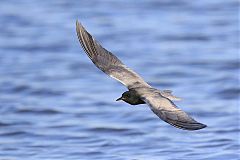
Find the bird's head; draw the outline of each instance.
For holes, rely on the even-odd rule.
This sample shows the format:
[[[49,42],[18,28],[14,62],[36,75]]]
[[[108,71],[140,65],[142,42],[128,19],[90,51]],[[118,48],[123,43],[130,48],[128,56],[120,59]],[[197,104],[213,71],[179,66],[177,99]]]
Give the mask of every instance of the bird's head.
[[[121,97],[116,100],[117,101],[118,101],[122,100],[126,102],[126,100],[127,102],[129,98],[130,100],[131,96],[129,91],[127,91],[123,93]]]
[[[141,100],[139,96],[133,91],[127,91],[123,93],[121,97],[116,100],[117,101],[123,100],[123,101],[132,105],[144,104],[145,102]]]

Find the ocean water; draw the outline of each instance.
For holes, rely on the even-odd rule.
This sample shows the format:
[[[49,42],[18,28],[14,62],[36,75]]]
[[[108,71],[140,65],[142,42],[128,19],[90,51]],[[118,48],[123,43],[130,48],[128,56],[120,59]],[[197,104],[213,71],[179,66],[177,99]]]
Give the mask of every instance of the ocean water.
[[[0,7],[0,160],[91,160],[95,159],[102,160],[230,160],[240,159],[239,96],[240,92],[239,77],[239,0],[206,0],[198,1],[176,0],[142,0],[136,1],[116,0],[62,0],[50,1],[28,0],[1,0]],[[177,129],[165,123],[152,113],[147,105],[131,106],[125,103],[114,101],[126,90],[124,86],[107,76],[96,68],[83,51],[78,42],[75,30],[75,22],[78,19],[94,37],[106,48],[114,53],[128,66],[136,71],[150,84],[159,89],[171,89],[175,95],[180,97],[184,100],[175,103],[181,108],[200,122],[209,125],[204,129],[192,132]]]

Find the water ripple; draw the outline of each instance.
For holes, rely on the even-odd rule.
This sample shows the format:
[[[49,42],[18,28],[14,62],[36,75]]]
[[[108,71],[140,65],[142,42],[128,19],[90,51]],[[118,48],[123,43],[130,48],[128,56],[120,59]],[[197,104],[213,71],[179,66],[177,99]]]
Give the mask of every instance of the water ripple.
[[[238,8],[239,4],[238,0],[219,1],[215,0],[207,1],[166,0],[162,1],[151,0],[129,1],[111,1],[107,0],[76,1],[72,0],[64,1],[6,1],[2,0],[0,7],[0,31],[0,143],[0,159],[10,160],[31,159],[52,159],[77,160],[81,159],[118,160],[184,160],[188,159],[201,160],[233,160],[240,159],[239,148],[239,97],[240,93],[239,80],[239,26]],[[206,129],[193,132],[178,130],[160,120],[146,105],[132,106],[122,102],[114,102],[127,89],[97,69],[90,61],[79,45],[75,31],[75,19],[79,19],[104,47],[116,54],[126,65],[138,72],[153,86],[160,89],[169,89],[184,100],[175,103],[182,109],[190,114],[197,120],[208,125]]]

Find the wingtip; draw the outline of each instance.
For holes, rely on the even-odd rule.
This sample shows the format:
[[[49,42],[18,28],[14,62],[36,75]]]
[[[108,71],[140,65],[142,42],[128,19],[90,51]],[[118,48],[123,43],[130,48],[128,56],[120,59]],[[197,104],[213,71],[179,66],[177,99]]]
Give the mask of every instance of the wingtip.
[[[76,19],[76,25],[80,24],[79,23],[78,19]]]
[[[199,129],[202,129],[207,127],[207,125],[200,123],[199,122],[199,127],[200,125]]]
[[[84,30],[83,24],[82,26],[81,22],[79,22],[78,18],[76,21],[76,28],[83,28]]]
[[[207,125],[201,123],[197,123],[197,125],[190,130],[199,130],[207,127]]]
[[[77,28],[81,26],[82,26],[80,22],[79,22],[77,18],[76,22],[76,26]]]
[[[193,130],[199,130],[207,127],[207,125],[200,123],[196,123],[191,126],[191,124],[189,127],[183,128],[183,129],[195,131]]]
[[[85,32],[89,34],[83,26],[81,22],[78,21],[78,18],[76,21],[76,30],[78,35],[80,35],[80,32]]]
[[[180,129],[192,131],[197,130],[199,130],[207,127],[207,125],[197,122],[192,122],[188,123],[179,121],[173,121],[170,120],[166,122],[168,123],[175,127]]]

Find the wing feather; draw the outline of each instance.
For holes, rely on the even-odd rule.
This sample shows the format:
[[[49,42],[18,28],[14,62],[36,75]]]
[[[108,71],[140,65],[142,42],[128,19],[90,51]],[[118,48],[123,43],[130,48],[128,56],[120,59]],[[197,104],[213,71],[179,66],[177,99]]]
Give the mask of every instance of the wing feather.
[[[143,88],[139,90],[136,90],[137,92],[140,96],[143,101],[149,105],[151,109],[159,118],[175,127],[182,129],[189,130],[196,130],[201,129],[206,127],[207,126],[203,124],[196,121],[186,113],[180,109],[169,99],[161,95],[159,91],[155,89],[149,89],[145,88],[144,90]]]
[[[76,29],[78,38],[81,45],[84,50],[88,56],[97,67],[105,73],[113,78],[117,80],[126,86],[130,89],[135,87],[144,86],[150,86],[136,73],[123,64],[117,57],[110,52],[108,51],[99,44],[85,29],[77,20],[76,25]]]

